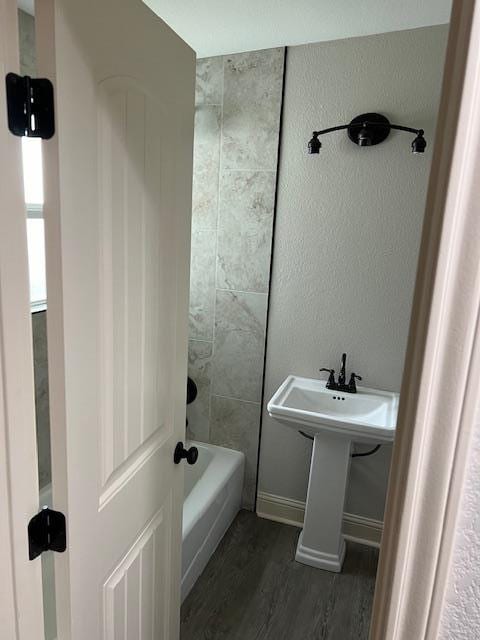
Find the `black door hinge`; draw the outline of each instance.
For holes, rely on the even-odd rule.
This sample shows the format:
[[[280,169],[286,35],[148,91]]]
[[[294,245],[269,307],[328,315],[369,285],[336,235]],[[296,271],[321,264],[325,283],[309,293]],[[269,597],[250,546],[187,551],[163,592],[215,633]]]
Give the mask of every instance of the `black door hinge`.
[[[6,87],[8,122],[8,128],[14,135],[47,139],[53,137],[55,130],[54,103],[54,92],[52,83],[47,79],[34,79],[28,76],[23,77],[13,73],[8,73],[6,77]]]
[[[51,550],[63,553],[66,549],[66,522],[64,514],[45,507],[31,519],[28,525],[29,553],[29,559],[33,560],[45,551]]]

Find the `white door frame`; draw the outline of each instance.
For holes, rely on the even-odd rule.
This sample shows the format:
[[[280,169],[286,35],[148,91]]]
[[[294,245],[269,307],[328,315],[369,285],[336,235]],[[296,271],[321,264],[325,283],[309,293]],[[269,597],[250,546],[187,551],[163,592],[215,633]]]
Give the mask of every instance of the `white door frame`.
[[[478,381],[480,377],[480,335],[478,324],[480,305],[480,29],[480,2],[473,0],[454,0],[443,88],[421,248],[394,452],[389,485],[384,531],[370,636],[371,640],[434,640],[438,633],[458,508],[463,483],[466,458],[478,399]]]
[[[19,64],[17,13],[17,0],[0,0],[0,153],[1,159],[0,188],[0,503],[2,511],[0,515],[0,635],[11,640],[29,640],[43,635],[43,613],[41,560],[29,561],[27,528],[29,520],[38,510],[39,497],[34,394],[33,355],[27,250],[26,215],[22,176],[21,139],[10,134],[7,127],[5,76],[7,72],[18,72]]]

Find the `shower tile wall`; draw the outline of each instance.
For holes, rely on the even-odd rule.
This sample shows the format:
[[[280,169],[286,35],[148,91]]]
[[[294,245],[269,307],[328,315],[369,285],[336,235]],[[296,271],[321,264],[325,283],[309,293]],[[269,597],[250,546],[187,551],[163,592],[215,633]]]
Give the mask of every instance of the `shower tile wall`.
[[[190,437],[244,451],[247,460],[244,496],[244,508],[254,507],[268,297],[284,63],[284,48],[219,57],[202,59],[197,62],[196,111],[194,158],[190,312],[189,375],[196,381],[199,393],[196,401],[187,410]]]
[[[35,22],[33,16],[19,9],[18,14],[19,42],[20,62],[20,71],[22,75],[36,76],[35,36]]]
[[[37,429],[37,441],[40,489],[51,483],[50,429],[49,410],[48,367],[46,322],[46,311],[32,313],[35,390],[36,421]]]

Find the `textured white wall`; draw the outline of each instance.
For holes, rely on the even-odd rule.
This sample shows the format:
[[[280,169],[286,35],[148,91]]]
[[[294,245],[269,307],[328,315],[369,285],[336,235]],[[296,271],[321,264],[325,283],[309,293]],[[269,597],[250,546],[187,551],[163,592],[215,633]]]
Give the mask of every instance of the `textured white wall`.
[[[472,437],[469,458],[467,464],[461,503],[459,507],[459,513],[445,601],[443,610],[441,630],[439,634],[439,640],[471,640],[480,638],[480,408],[477,413],[476,427]]]
[[[441,26],[290,48],[287,57],[284,109],[268,335],[259,490],[300,500],[305,500],[311,445],[299,435],[269,418],[264,407],[288,373],[316,377],[321,366],[338,367],[341,352],[348,352],[348,369],[363,375],[365,385],[390,390],[400,390],[419,244],[448,29]],[[323,147],[319,156],[309,156],[304,152],[312,130],[347,122],[358,113],[380,111],[394,122],[425,129],[429,145],[425,156],[414,156],[410,151],[412,136],[395,131],[382,145],[362,149],[352,144],[342,131],[322,138]],[[389,447],[383,447],[377,455],[353,461],[346,508],[349,512],[382,520],[390,456]]]

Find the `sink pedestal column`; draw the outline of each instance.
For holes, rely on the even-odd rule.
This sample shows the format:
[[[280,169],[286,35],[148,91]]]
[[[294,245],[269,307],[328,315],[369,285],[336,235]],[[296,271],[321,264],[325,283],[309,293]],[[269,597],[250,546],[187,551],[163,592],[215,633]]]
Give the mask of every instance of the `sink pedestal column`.
[[[307,565],[335,572],[341,571],[345,553],[345,542],[342,532],[342,524],[346,489],[351,457],[351,442],[348,438],[323,433],[315,435],[311,463],[304,524],[297,546],[296,560]]]

